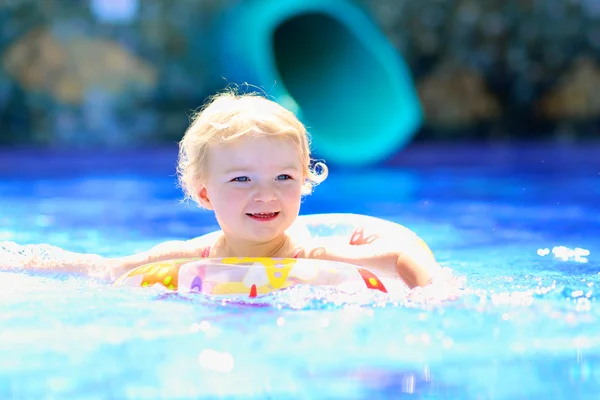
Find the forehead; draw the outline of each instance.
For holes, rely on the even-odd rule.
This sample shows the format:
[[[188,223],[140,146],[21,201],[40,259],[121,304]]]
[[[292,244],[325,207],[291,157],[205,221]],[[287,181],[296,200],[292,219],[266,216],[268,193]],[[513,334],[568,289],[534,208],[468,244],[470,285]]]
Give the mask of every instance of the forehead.
[[[300,151],[298,145],[288,138],[265,136],[256,136],[248,135],[240,138],[231,143],[221,144],[212,144],[209,146],[208,159],[209,168],[214,168],[214,170],[231,169],[232,167],[255,168],[266,168],[268,167],[277,168],[293,166],[301,167]]]

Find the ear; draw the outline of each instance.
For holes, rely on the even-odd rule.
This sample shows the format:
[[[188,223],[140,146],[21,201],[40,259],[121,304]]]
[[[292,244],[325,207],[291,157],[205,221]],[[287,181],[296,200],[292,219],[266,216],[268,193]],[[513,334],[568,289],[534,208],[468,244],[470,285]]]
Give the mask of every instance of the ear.
[[[201,205],[205,208],[211,210],[213,209],[209,198],[208,195],[206,187],[202,185],[199,189],[198,193],[198,197]]]

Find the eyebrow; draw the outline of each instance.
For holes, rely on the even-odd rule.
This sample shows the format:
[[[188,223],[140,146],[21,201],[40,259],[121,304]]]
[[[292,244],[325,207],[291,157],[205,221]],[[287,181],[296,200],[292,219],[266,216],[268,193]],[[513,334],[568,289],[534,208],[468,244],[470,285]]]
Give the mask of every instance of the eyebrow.
[[[253,167],[247,166],[237,166],[225,170],[222,174],[228,174],[226,175],[237,173],[245,173],[253,170]],[[281,171],[294,170],[299,170],[298,166],[294,165],[287,165],[285,166],[277,169]]]

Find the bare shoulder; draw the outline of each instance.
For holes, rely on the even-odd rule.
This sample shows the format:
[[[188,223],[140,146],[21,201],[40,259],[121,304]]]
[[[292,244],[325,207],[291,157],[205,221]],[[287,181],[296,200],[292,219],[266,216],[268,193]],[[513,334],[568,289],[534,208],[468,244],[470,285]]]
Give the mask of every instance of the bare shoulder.
[[[201,257],[205,248],[212,245],[216,239],[220,236],[216,233],[207,235],[189,240],[179,240],[167,241],[159,244],[146,251],[135,254],[114,260],[118,265],[120,270],[128,270],[145,264],[173,259],[182,258]]]
[[[193,249],[200,250],[204,249],[206,247],[214,247],[218,242],[222,240],[223,236],[222,231],[216,231],[208,234],[204,235],[185,241],[185,245],[188,249],[193,250]]]

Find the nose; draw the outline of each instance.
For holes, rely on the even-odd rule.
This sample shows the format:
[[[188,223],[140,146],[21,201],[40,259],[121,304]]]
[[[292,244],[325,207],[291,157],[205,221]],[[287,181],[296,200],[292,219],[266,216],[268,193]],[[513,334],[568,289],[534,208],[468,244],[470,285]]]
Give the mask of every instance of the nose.
[[[252,199],[257,202],[269,202],[274,201],[276,197],[275,195],[275,191],[272,185],[266,184],[256,185],[256,189],[253,194]]]

